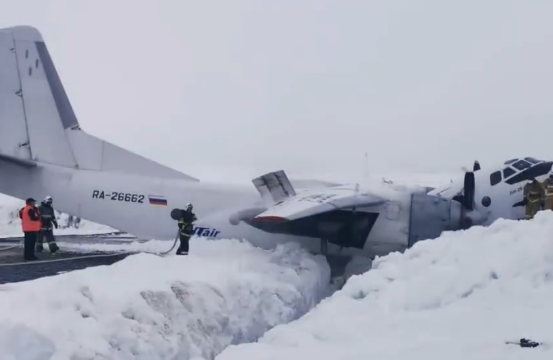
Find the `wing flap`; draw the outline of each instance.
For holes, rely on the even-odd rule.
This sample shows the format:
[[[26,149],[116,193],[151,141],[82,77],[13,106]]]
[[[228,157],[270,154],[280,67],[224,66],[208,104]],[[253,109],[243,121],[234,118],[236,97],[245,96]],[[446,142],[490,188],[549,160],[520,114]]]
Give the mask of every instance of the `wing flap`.
[[[281,170],[265,174],[252,180],[253,183],[263,199],[268,203],[273,203],[282,201],[287,198],[295,196],[296,192],[286,174],[283,170]]]

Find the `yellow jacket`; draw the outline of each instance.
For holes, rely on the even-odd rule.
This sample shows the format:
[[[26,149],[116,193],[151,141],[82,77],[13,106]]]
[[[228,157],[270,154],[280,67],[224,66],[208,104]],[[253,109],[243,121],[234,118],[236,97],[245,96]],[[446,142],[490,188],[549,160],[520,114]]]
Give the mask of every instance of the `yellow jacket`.
[[[527,183],[524,187],[524,198],[529,200],[530,201],[534,201],[543,199],[545,196],[545,192],[544,187],[540,183],[536,181],[537,182],[533,182]]]
[[[553,196],[553,180],[549,178],[547,178],[542,184],[542,186],[545,192],[546,196]]]

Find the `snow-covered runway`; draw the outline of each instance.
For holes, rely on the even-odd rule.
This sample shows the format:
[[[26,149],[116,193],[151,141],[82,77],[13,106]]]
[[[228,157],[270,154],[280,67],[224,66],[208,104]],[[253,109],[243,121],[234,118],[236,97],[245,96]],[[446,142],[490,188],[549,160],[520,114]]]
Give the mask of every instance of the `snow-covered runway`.
[[[163,257],[147,254],[132,255],[114,265],[91,268],[27,282],[0,286],[0,345],[3,360],[22,359],[111,359],[188,359],[196,357],[210,359],[228,345],[255,340],[271,327],[300,317],[327,294],[330,271],[324,257],[310,255],[296,245],[290,244],[268,251],[255,248],[247,243],[231,240],[216,241],[193,240],[189,257]],[[89,244],[87,249],[118,246],[121,250],[156,249],[167,247],[167,241],[111,245]]]

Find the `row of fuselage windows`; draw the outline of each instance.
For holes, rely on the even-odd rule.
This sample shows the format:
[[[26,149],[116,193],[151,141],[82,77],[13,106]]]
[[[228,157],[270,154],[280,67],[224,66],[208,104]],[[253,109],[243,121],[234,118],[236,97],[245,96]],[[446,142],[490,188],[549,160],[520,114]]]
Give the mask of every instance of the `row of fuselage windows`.
[[[490,185],[493,186],[501,182],[502,180],[507,178],[515,174],[519,170],[523,170],[531,166],[532,164],[524,160],[513,159],[506,162],[505,164],[511,164],[516,170],[511,167],[506,167],[501,171],[496,171],[490,175]]]

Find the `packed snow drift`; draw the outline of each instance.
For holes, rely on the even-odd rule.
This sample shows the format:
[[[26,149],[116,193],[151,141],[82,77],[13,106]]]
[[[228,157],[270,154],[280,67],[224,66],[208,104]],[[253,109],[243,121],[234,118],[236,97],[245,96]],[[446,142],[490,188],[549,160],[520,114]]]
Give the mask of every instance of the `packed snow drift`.
[[[172,256],[164,258],[149,254],[133,255],[111,266],[95,267],[31,281],[0,286],[0,345],[2,360],[25,359],[31,360],[88,359],[139,359],[143,360],[204,358],[211,359],[227,345],[253,341],[275,325],[293,320],[301,316],[327,295],[330,271],[324,257],[310,255],[295,244],[287,244],[270,251],[258,249],[245,242],[232,240],[208,241],[198,239],[191,242],[191,255],[186,257]],[[147,250],[166,250],[168,241],[152,241],[145,244],[117,245],[120,250],[137,250],[142,246]]]
[[[476,227],[463,231],[446,233],[438,239],[420,242],[403,254],[394,253],[374,261],[372,270],[362,275],[351,277],[344,288],[325,300],[299,320],[273,328],[256,343],[232,346],[224,350],[216,359],[229,360],[382,359],[464,360],[469,359],[553,359],[553,347],[522,348],[505,342],[527,338],[553,344],[551,325],[553,314],[553,212],[540,212],[532,221],[498,221],[488,228]]]

